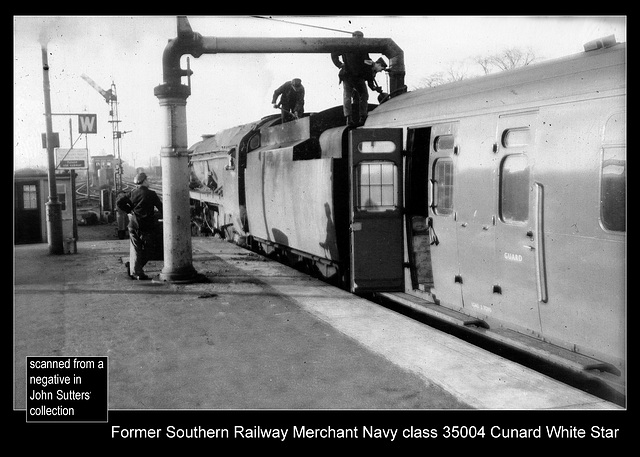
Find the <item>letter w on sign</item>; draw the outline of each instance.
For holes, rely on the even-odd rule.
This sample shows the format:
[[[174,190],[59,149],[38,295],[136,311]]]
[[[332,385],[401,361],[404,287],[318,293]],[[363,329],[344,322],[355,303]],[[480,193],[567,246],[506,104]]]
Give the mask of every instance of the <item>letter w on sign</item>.
[[[97,114],[83,114],[78,116],[78,125],[80,134],[86,134],[90,133],[93,134],[97,133]]]

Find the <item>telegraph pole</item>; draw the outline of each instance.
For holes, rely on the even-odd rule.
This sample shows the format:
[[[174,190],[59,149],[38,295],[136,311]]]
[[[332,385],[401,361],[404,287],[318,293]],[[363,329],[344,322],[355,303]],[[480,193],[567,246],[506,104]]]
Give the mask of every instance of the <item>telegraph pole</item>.
[[[57,255],[64,254],[62,220],[61,205],[58,199],[55,172],[54,144],[52,130],[52,122],[50,92],[49,69],[47,51],[46,45],[42,45],[43,81],[45,111],[46,127],[46,145],[48,157],[48,169],[49,199],[46,204],[47,234],[49,249],[49,253]]]

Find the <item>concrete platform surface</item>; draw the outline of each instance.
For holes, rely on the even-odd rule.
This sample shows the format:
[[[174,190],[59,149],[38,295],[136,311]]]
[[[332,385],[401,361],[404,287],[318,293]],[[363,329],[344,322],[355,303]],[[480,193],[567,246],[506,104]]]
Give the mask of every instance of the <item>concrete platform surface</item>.
[[[156,281],[133,281],[128,278],[122,261],[128,257],[128,240],[79,241],[77,254],[49,256],[47,244],[15,246],[14,291],[14,409],[25,409],[25,356],[109,356],[109,410],[237,409],[314,410],[389,409],[393,410],[546,409],[617,409],[617,406],[573,388],[385,308],[221,240],[212,238],[193,238],[193,264],[204,280],[188,284],[173,284]],[[144,271],[156,278],[162,268],[162,262],[150,262]]]

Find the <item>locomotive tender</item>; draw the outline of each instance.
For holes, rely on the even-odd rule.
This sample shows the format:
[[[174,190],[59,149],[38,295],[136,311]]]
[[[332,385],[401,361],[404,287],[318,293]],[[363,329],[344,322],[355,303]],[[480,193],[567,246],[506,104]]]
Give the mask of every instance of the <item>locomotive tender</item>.
[[[283,123],[277,114],[206,137],[190,148],[192,217],[201,231],[218,232],[229,240],[309,266],[326,278],[336,278],[353,293],[401,292],[473,318],[476,325],[516,332],[593,359],[593,367],[624,378],[626,354],[626,44],[604,41],[604,46],[572,56],[491,75],[398,95],[371,109],[364,127],[345,127],[341,106]]]

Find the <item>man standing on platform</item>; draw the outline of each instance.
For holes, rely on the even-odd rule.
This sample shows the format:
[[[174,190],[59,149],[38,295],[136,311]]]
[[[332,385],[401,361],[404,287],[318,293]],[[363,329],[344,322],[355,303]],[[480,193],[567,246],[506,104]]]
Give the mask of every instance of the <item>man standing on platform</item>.
[[[139,173],[134,179],[135,189],[122,195],[116,202],[117,207],[129,215],[128,229],[130,236],[130,258],[128,272],[132,279],[141,280],[151,279],[142,270],[150,258],[155,247],[156,232],[158,229],[155,208],[162,212],[162,202],[154,190],[149,189],[148,176],[144,173]]]

